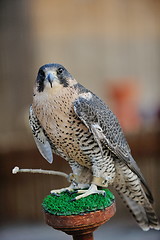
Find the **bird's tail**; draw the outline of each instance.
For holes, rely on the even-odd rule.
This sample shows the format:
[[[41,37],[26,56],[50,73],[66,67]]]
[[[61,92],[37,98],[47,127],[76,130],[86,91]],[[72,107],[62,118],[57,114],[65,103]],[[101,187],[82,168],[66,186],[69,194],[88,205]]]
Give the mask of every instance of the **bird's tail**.
[[[144,231],[148,231],[150,229],[160,230],[160,225],[153,208],[151,204],[147,201],[149,200],[144,201],[144,204],[142,205],[138,203],[132,199],[128,197],[123,193],[118,191],[118,192],[120,196],[123,200],[124,202],[127,206],[138,224]]]
[[[149,230],[150,229],[160,230],[160,224],[153,208],[143,189],[139,179],[135,173],[134,173],[129,169],[127,169],[127,175],[126,172],[126,168],[121,166],[121,168],[118,167],[117,174],[118,172],[118,177],[114,184],[114,186],[118,193],[130,210],[135,219],[141,228],[145,231]]]

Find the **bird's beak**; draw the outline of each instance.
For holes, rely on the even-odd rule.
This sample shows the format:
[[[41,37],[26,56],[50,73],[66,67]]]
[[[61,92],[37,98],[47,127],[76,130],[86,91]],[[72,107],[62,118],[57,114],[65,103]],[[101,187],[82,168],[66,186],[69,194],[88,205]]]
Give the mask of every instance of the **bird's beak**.
[[[51,73],[51,72],[47,74],[46,78],[50,84],[51,86],[52,89],[52,84],[55,79],[55,77],[54,73]]]

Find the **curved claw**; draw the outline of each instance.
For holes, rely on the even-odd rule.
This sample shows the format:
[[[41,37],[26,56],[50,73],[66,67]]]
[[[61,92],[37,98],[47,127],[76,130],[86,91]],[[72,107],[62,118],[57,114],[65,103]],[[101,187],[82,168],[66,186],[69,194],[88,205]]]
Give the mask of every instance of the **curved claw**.
[[[69,193],[71,194],[71,195],[79,192],[77,191],[79,190],[75,190]]]
[[[106,192],[104,190],[102,194],[105,198],[106,196]]]
[[[60,194],[53,192],[50,194],[58,197],[60,197]]]
[[[69,201],[71,202],[76,201],[76,198],[74,198]]]

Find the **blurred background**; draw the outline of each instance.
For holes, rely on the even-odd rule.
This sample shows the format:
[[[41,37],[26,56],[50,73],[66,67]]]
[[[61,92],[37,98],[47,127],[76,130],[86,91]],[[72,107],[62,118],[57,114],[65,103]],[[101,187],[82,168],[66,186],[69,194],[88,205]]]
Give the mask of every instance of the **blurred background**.
[[[39,67],[44,64],[56,62],[63,64],[79,82],[102,98],[107,103],[117,116],[123,128],[135,159],[140,167],[154,195],[156,212],[160,217],[160,190],[159,186],[160,178],[160,78],[160,0],[136,0],[132,1],[124,0],[16,0],[0,0],[0,7],[0,105],[1,109],[0,120],[0,222],[0,239],[6,240],[15,239],[63,239],[70,239],[70,237],[48,227],[43,222],[43,215],[41,205],[43,199],[51,189],[64,187],[68,184],[65,180],[58,177],[40,175],[24,174],[12,175],[11,170],[15,166],[22,168],[38,168],[59,170],[69,173],[70,169],[64,160],[57,157],[51,166],[42,158],[35,145],[28,121],[28,113],[29,107],[32,102],[32,89]],[[143,239],[159,239],[158,232],[154,231],[143,233],[137,226],[128,213],[122,202],[115,193],[117,201],[117,212],[115,217],[103,227],[96,232],[96,239],[105,239],[106,234],[115,239]],[[117,235],[113,229],[117,228]]]

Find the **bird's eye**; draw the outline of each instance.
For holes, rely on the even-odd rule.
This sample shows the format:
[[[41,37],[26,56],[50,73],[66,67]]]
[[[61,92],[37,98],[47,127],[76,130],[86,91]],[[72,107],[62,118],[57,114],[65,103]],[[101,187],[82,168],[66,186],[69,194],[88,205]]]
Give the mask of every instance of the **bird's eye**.
[[[65,70],[62,68],[58,68],[57,73],[60,74]]]

